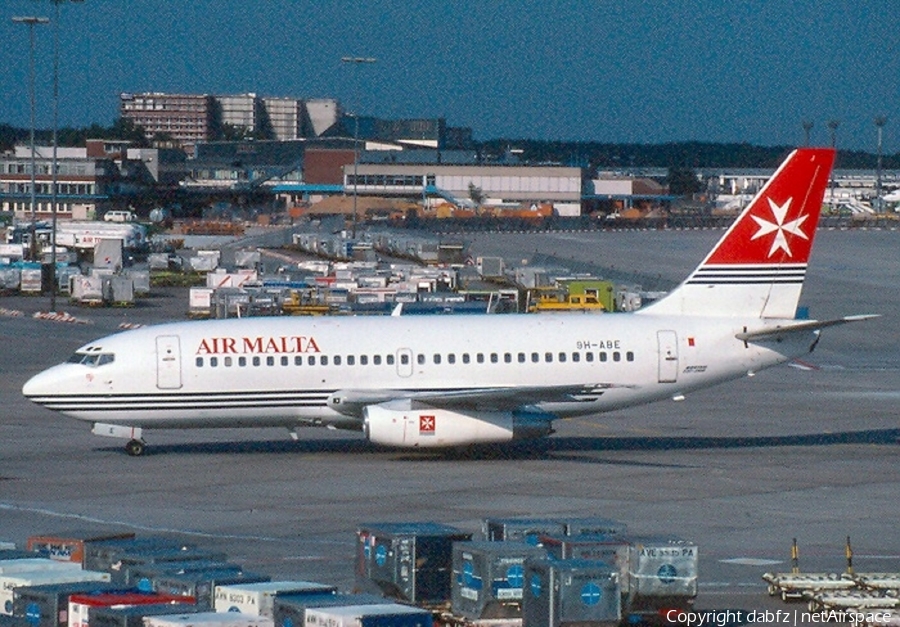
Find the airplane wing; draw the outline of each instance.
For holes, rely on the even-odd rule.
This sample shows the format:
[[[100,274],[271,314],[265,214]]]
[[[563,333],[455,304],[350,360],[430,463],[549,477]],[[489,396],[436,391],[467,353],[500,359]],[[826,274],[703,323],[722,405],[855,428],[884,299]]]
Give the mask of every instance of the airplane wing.
[[[584,384],[580,385],[548,386],[526,386],[458,389],[423,391],[393,390],[339,390],[328,396],[327,403],[330,408],[344,415],[361,417],[364,406],[403,400],[417,402],[431,407],[449,409],[463,409],[487,411],[504,411],[538,403],[592,401],[612,387],[626,387],[609,384]]]
[[[754,342],[777,341],[785,338],[792,334],[813,331],[833,326],[880,317],[879,315],[856,315],[823,321],[805,321],[754,331],[746,331],[735,335],[736,339],[746,342]]]

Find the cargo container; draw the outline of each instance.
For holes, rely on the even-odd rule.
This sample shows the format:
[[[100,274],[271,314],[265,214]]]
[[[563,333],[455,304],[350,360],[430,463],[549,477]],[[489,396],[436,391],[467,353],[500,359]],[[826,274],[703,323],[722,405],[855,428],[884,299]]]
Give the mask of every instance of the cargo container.
[[[230,611],[254,615],[273,617],[275,599],[280,596],[289,595],[308,596],[335,595],[336,587],[308,581],[270,581],[265,582],[216,585],[214,592],[214,609],[218,612]]]
[[[214,593],[216,585],[226,585],[244,582],[250,583],[259,582],[266,582],[270,580],[268,576],[247,571],[212,570],[214,571],[200,571],[181,574],[163,575],[154,578],[153,583],[154,590],[161,593],[194,597],[198,606],[204,609],[212,609],[214,605]]]
[[[8,615],[0,614],[0,627],[31,627],[30,623],[25,618]]]
[[[202,612],[198,613],[178,615],[150,616],[144,620],[144,627],[275,627],[272,618],[263,616],[255,616],[232,612],[219,613],[215,612]]]
[[[22,559],[32,559],[39,556],[36,553],[14,548],[16,546],[12,543],[3,543],[10,547],[0,550],[0,566],[2,566],[4,562]]]
[[[119,561],[124,554],[165,549],[170,551],[178,550],[184,555],[196,552],[196,545],[178,543],[169,538],[160,536],[148,536],[139,538],[107,540],[89,543],[85,548],[85,557],[84,568],[92,570],[119,571],[123,568]],[[183,559],[193,559],[192,555]]]
[[[132,568],[153,564],[157,565],[170,562],[181,562],[190,560],[215,561],[224,560],[226,556],[222,554],[209,553],[194,549],[183,550],[177,547],[158,547],[124,552],[119,555],[109,569],[114,582],[125,584],[130,584],[129,573]]]
[[[288,594],[275,596],[272,617],[277,627],[304,627],[306,620],[306,611],[311,608],[318,608],[359,605],[390,604],[394,602],[380,596],[369,594],[340,594],[336,593],[316,594]]]
[[[483,519],[482,527],[484,539],[488,541],[521,541],[531,545],[539,545],[541,536],[559,536],[567,534],[565,524],[555,519],[521,518],[502,518],[494,519]]]
[[[583,560],[528,559],[525,565],[523,609],[523,623],[529,627],[560,627],[568,625],[583,627],[611,627],[619,624],[622,617],[621,599],[617,571],[602,562]]]
[[[0,575],[0,613],[9,615],[13,614],[14,604],[14,591],[21,587],[74,582],[95,581],[110,581],[109,573],[94,571],[86,571],[79,568],[73,569],[64,569],[33,571],[24,571]]]
[[[70,276],[70,285],[69,292],[71,300],[84,304],[102,304],[103,300],[102,281],[102,277],[98,276],[88,276],[79,274]]]
[[[69,562],[63,562],[45,557],[36,557],[37,553],[30,553],[31,557],[24,557],[0,560],[0,575],[22,572],[27,572],[48,570],[59,571],[81,571],[81,565]]]
[[[158,577],[168,575],[179,575],[202,571],[223,571],[238,572],[242,570],[242,565],[221,561],[200,559],[202,560],[191,560],[156,562],[136,564],[128,566],[124,575],[126,583],[137,586],[142,586],[146,589],[152,589],[151,582]]]
[[[549,556],[559,560],[586,560],[601,561],[617,569],[620,575],[620,585],[624,586],[629,554],[630,542],[621,536],[587,534],[571,536],[542,536],[541,541]]]
[[[24,293],[42,293],[42,271],[39,264],[37,268],[24,267],[21,269],[20,280],[20,290]]]
[[[326,608],[312,608],[306,611],[306,618],[305,627],[432,627],[433,621],[431,613],[422,609],[399,604],[379,604],[375,605],[342,606]]]
[[[357,533],[356,578],[357,591],[379,593],[398,600],[423,606],[449,603],[451,594],[452,543],[471,540],[471,535],[453,527],[430,522],[420,523],[381,523],[361,526]]]
[[[26,617],[32,627],[66,627],[68,623],[68,607],[69,599],[72,594],[93,594],[106,593],[116,590],[117,586],[109,582],[72,582],[74,583],[51,584],[21,587],[14,590],[13,607],[14,616]]]
[[[61,533],[42,534],[30,536],[27,540],[26,546],[29,551],[34,551],[43,557],[61,561],[74,562],[84,567],[85,545],[94,542],[116,539],[129,539],[134,538],[134,533],[128,532],[99,532],[86,530]]]
[[[87,627],[90,623],[91,609],[105,607],[122,607],[159,604],[184,604],[190,606],[194,605],[194,598],[146,592],[140,592],[132,590],[95,594],[72,594],[69,599],[68,620],[68,627]]]
[[[90,626],[95,627],[143,627],[145,617],[177,614],[182,615],[202,611],[198,607],[185,604],[151,604],[122,607],[94,607],[89,609],[90,619]]]
[[[692,604],[698,593],[698,548],[696,544],[673,537],[651,537],[631,536],[630,541],[627,586],[622,586],[627,594],[627,608],[630,613],[652,613],[661,608],[674,608],[685,609]]]
[[[520,618],[523,593],[524,563],[527,558],[546,557],[544,549],[521,542],[458,542],[453,544],[451,603],[453,615],[472,619]]]
[[[564,529],[565,535],[571,536],[588,535],[619,535],[624,534],[627,530],[626,524],[620,522],[609,518],[590,517],[563,518]]]

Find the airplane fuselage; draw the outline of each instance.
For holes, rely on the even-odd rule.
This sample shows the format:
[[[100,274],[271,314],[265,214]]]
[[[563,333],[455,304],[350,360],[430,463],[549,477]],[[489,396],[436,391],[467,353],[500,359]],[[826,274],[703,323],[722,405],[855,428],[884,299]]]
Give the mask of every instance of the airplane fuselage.
[[[584,386],[584,394],[536,404],[541,410],[563,417],[603,412],[671,397],[742,376],[782,362],[806,351],[814,336],[775,349],[739,341],[734,335],[749,328],[764,328],[760,320],[586,314],[500,315],[496,316],[441,316],[305,318],[264,318],[162,324],[108,336],[81,348],[76,355],[98,356],[53,367],[30,382],[24,392],[36,402],[80,420],[140,427],[191,427],[332,425],[341,428],[361,428],[361,418],[336,411],[328,398],[342,390],[425,392],[532,386]],[[42,381],[52,381],[52,390],[42,389]]]

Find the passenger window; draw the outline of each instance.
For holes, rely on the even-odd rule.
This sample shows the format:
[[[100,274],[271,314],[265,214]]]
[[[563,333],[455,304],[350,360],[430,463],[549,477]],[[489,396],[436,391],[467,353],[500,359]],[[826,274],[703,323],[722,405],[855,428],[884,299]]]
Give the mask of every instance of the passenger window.
[[[526,361],[526,357],[525,353],[518,353],[518,362],[521,363],[525,363]]]
[[[242,357],[244,356],[238,358],[238,366],[240,367],[244,367],[248,364],[247,363],[246,357]]]
[[[289,358],[286,356],[282,356],[280,359],[281,366],[288,366],[289,364]]]
[[[594,354],[591,352],[587,352],[585,355],[587,363],[588,362],[593,362],[594,360]]]
[[[312,365],[310,366],[316,365],[316,357],[314,356],[309,356],[308,359],[308,365]]]
[[[613,361],[618,362],[621,360],[621,355],[618,351],[614,351],[616,352],[613,352]]]
[[[381,365],[382,361],[382,359],[381,355],[374,355],[373,358],[373,364],[376,365]]]
[[[434,354],[433,357],[433,363],[437,365],[442,363],[441,362],[441,355],[439,354]]]
[[[203,367],[204,361],[205,360],[201,357],[197,357],[195,361],[196,367]]]
[[[540,357],[539,353],[535,352],[534,351],[531,355],[531,360],[533,363],[537,363],[540,361]]]
[[[351,366],[355,365],[355,356],[351,355],[347,355],[347,366]]]
[[[423,365],[426,363],[426,359],[425,355],[420,353],[416,356],[416,360],[419,365]]]
[[[368,356],[366,355],[361,355],[360,358],[360,365],[364,366],[368,364]]]
[[[572,354],[572,361],[575,362],[579,362],[580,360],[580,353],[574,352]]]
[[[294,365],[297,366],[301,366],[303,362],[303,360],[302,356],[295,356],[294,359]]]
[[[483,353],[479,353],[476,355],[476,359],[477,363],[484,363],[485,359],[484,360],[484,355]]]
[[[224,359],[224,365],[227,367],[232,367],[233,363],[233,361],[232,357],[228,356],[227,355]]]
[[[254,366],[258,366],[261,364],[261,360],[259,356],[253,356],[252,359],[252,365]]]
[[[470,355],[467,353],[463,353],[462,356],[462,361],[465,365],[470,363]]]
[[[499,359],[497,353],[491,353],[490,355],[490,359],[491,363],[498,363]]]
[[[603,351],[599,353],[599,358],[601,362],[606,362],[607,360],[607,353],[604,351]]]
[[[567,353],[561,352],[559,354],[559,361],[561,362],[565,362],[567,357],[566,354]]]
[[[510,353],[505,353],[504,356],[504,362],[507,363],[511,363],[512,361],[512,354]]]
[[[409,355],[405,353],[404,353],[400,355],[400,361],[401,365],[408,365],[410,361],[409,359]]]
[[[448,357],[448,363],[451,364],[455,364],[456,360],[455,354],[454,353],[450,353],[447,357]]]
[[[545,362],[550,363],[554,362],[553,361],[553,357],[552,353],[546,351],[545,356]]]
[[[215,367],[219,366],[218,365],[218,358],[216,357],[211,357],[210,360],[210,366]]]
[[[342,361],[342,359],[340,355],[336,355],[334,358],[333,363],[336,366],[341,365]]]
[[[266,361],[266,365],[270,367],[275,365],[275,360],[274,356],[267,356]]]
[[[395,363],[395,358],[393,354],[390,354],[386,356],[386,361],[387,365],[394,365]]]
[[[628,351],[627,353],[626,351],[626,360],[630,362],[633,362],[634,360],[634,354],[632,351]]]
[[[328,357],[329,356],[321,356],[320,359],[320,365],[324,365],[322,366],[328,365],[329,362]]]

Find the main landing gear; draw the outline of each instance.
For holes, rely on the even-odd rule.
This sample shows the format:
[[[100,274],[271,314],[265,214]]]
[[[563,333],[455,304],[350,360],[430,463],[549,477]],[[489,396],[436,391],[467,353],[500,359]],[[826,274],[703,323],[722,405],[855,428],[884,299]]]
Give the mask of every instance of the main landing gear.
[[[131,439],[125,446],[125,450],[128,455],[135,457],[142,456],[145,451],[145,443],[141,440],[135,439]]]

